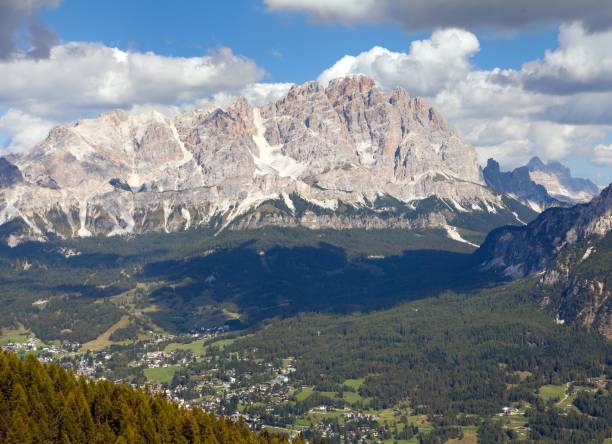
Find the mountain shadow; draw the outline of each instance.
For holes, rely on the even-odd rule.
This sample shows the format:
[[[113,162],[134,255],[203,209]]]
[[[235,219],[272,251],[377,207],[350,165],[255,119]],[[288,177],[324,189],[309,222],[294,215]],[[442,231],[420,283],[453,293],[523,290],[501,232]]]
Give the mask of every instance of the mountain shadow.
[[[491,285],[500,280],[495,274],[477,272],[474,268],[474,256],[467,254],[437,250],[412,250],[396,256],[373,256],[350,258],[343,248],[323,242],[313,246],[273,247],[264,251],[256,248],[251,240],[234,248],[217,251],[212,254],[184,259],[159,261],[147,265],[143,270],[141,278],[152,281],[163,281],[168,283],[152,293],[152,301],[159,310],[150,314],[156,322],[165,328],[178,331],[207,326],[212,322],[225,322],[227,310],[235,312],[240,316],[240,325],[246,326],[270,317],[294,315],[301,312],[324,312],[339,313],[364,312],[388,308],[400,302],[437,294],[449,289],[469,291]]]

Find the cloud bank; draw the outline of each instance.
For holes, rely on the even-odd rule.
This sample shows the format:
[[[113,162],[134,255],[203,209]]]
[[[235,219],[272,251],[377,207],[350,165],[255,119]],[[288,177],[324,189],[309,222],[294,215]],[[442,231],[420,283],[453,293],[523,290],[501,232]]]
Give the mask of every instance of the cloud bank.
[[[70,117],[65,115],[104,108],[126,107],[144,103],[177,104],[197,100],[220,91],[236,92],[249,83],[255,82],[265,74],[254,61],[233,54],[230,49],[224,48],[201,57],[182,58],[161,56],[153,53],[128,52],[94,43],[69,43],[55,46],[47,59],[35,60],[24,58],[10,60],[0,63],[0,78],[5,79],[0,84],[0,103],[34,114],[60,118]]]
[[[280,96],[289,89],[290,84],[257,83],[266,73],[253,60],[237,55],[227,48],[222,48],[200,57],[168,57],[149,52],[129,52],[95,43],[76,43],[59,44],[52,48],[48,58],[37,60],[23,56],[0,61],[0,103],[9,110],[0,120],[0,129],[11,138],[5,150],[14,151],[23,149],[42,139],[51,126],[58,123],[68,123],[81,118],[96,115],[107,109],[149,107],[161,109],[198,107],[210,102],[226,105],[240,96],[245,96],[254,104],[266,103]]]
[[[366,23],[397,22],[410,31],[426,31],[438,28],[457,27],[472,29],[482,27],[505,31],[522,30],[540,24],[581,21],[589,31],[606,29],[612,27],[612,2],[596,0],[414,0],[264,0],[269,10],[275,12],[304,13],[317,22],[337,22],[350,25]]]
[[[0,60],[16,56],[29,57],[36,59],[48,57],[51,48],[57,43],[58,39],[53,31],[40,17],[40,11],[44,8],[54,8],[58,5],[60,0],[0,0]],[[19,36],[19,31],[23,26],[27,27],[25,35]],[[24,41],[21,43],[19,37]]]

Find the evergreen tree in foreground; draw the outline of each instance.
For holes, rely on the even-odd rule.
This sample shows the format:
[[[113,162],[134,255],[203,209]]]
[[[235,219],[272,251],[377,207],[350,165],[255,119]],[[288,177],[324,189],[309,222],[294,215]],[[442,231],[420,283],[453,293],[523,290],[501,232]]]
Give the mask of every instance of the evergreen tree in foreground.
[[[243,424],[237,424],[225,418],[218,418],[199,409],[184,409],[160,396],[153,396],[125,385],[119,385],[104,381],[91,381],[75,376],[56,364],[41,364],[33,355],[21,360],[15,354],[0,352],[0,442],[10,444],[51,443],[71,444],[82,443],[125,444],[174,443],[178,444],[233,443],[265,444],[286,443],[285,439],[264,433],[255,435]]]

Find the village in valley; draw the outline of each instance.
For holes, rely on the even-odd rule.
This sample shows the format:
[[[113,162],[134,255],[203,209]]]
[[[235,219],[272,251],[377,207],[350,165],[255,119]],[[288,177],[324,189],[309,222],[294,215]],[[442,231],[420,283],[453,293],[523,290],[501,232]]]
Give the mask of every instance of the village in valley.
[[[3,341],[2,349],[20,354],[34,353],[41,362],[56,362],[82,376],[98,379],[108,379],[118,383],[127,383],[135,387],[145,387],[154,393],[160,393],[184,407],[201,407],[206,411],[231,417],[234,421],[243,421],[253,430],[266,430],[292,437],[302,434],[307,437],[359,441],[380,441],[407,435],[414,436],[419,428],[415,425],[409,427],[407,415],[393,427],[364,405],[357,391],[363,380],[347,381],[345,394],[339,397],[336,393],[317,392],[313,387],[302,385],[292,377],[296,370],[293,358],[288,358],[273,362],[265,362],[252,356],[241,356],[236,353],[225,353],[224,348],[241,338],[227,331],[227,325],[193,332],[184,335],[152,334],[149,338],[128,344],[117,344],[97,350],[89,350],[74,342],[49,345],[29,335],[13,335]],[[402,411],[398,409],[391,416],[399,417]]]
[[[246,336],[230,331],[226,325],[194,331],[181,335],[149,332],[146,338],[99,347],[73,342],[46,344],[25,332],[2,337],[2,349],[24,355],[30,353],[35,354],[40,361],[58,363],[79,375],[96,379],[107,379],[117,383],[125,383],[161,394],[184,408],[196,407],[246,423],[253,430],[282,434],[291,438],[301,435],[310,440],[334,442],[361,442],[418,443],[418,433],[432,430],[432,418],[414,411],[408,403],[391,406],[375,406],[371,399],[360,395],[359,390],[365,379],[346,380],[339,390],[331,391],[323,387],[305,386],[295,378],[296,364],[292,357],[267,362],[256,356],[256,350],[227,351],[227,347]],[[520,435],[527,436],[526,406],[514,405],[505,407],[497,414]],[[558,386],[553,385],[542,387],[541,398],[570,407],[576,388],[567,384]],[[461,429],[467,443],[475,436],[477,427],[467,418]]]

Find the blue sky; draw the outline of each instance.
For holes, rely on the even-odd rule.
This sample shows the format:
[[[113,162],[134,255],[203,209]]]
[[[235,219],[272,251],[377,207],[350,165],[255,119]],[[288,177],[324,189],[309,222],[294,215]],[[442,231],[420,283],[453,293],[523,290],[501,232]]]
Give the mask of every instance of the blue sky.
[[[198,106],[211,101],[223,104],[242,94],[254,102],[274,99],[286,91],[287,84],[356,73],[371,75],[381,87],[404,86],[412,95],[422,95],[441,111],[477,150],[482,163],[491,155],[508,169],[524,163],[533,155],[565,162],[578,174],[589,177],[603,185],[612,181],[612,83],[612,58],[612,7],[605,0],[541,0],[536,3],[525,0],[473,0],[466,9],[453,0],[244,0],[222,1],[183,0],[172,2],[136,0],[32,0],[33,7],[24,11],[22,0],[8,0],[0,8],[0,14],[9,17],[4,25],[0,17],[0,74],[10,80],[0,87],[0,150],[16,151],[27,148],[46,133],[52,124],[67,124],[111,108]],[[205,64],[212,74],[196,80],[192,64]],[[31,26],[42,22],[49,30],[41,36],[28,35]]]
[[[427,38],[430,32],[408,33],[396,23],[344,25],[333,23],[317,24],[303,15],[271,14],[259,0],[210,1],[178,1],[162,6],[163,2],[153,2],[144,0],[92,2],[80,0],[64,0],[58,8],[43,14],[64,41],[96,41],[126,49],[149,51],[171,56],[195,56],[219,46],[229,47],[236,53],[253,59],[268,72],[270,81],[299,83],[314,79],[324,70],[344,55],[359,53],[377,45],[396,51],[406,50],[412,40]],[[496,67],[519,68],[523,62],[541,57],[546,49],[554,48],[557,43],[558,28],[550,24],[537,31],[504,33],[485,30],[478,33],[482,51],[472,59],[479,68],[490,69]]]

